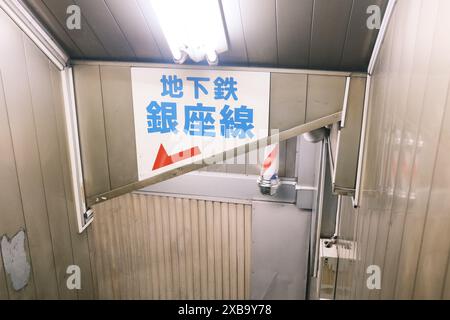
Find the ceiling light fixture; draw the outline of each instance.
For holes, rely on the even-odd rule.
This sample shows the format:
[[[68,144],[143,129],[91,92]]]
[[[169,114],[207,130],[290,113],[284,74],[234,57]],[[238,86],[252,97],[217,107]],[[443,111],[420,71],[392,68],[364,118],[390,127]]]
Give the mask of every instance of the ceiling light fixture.
[[[205,59],[211,65],[217,65],[219,60],[218,54],[228,51],[228,47],[222,17],[220,5],[218,0],[150,0],[152,6],[158,19],[163,32],[171,50],[175,63],[181,64],[185,62],[188,56],[195,62],[199,62]]]

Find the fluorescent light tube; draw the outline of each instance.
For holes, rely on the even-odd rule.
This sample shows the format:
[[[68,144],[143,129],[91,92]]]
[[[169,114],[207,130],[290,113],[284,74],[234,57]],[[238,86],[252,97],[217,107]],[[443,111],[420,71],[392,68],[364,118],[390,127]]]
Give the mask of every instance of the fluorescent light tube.
[[[211,64],[217,64],[218,60],[218,54],[225,52],[228,48],[219,0],[150,0],[152,6],[158,19],[175,61],[179,63],[183,63],[187,54],[194,62],[199,62],[205,59]]]

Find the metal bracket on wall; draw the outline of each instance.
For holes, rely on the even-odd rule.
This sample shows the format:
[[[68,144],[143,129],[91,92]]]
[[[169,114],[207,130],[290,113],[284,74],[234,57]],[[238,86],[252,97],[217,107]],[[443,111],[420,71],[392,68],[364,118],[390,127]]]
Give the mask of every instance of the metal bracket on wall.
[[[337,122],[342,118],[342,112],[337,112],[318,119],[299,125],[281,132],[258,140],[222,153],[216,154],[206,159],[204,159],[202,163],[191,163],[150,178],[123,186],[111,191],[87,199],[88,206],[98,204],[114,197],[147,187],[154,184],[194,171],[198,170],[206,166],[213,163],[218,159],[222,159],[226,158],[228,152],[234,152],[235,156],[239,156],[243,154],[258,150],[261,146],[265,146],[281,142],[300,135]]]
[[[353,207],[358,209],[361,195],[362,172],[365,149],[366,133],[368,118],[368,109],[370,96],[371,82],[371,76],[369,75],[366,81],[366,88],[364,100],[363,114],[363,118],[361,128],[361,134],[360,139],[358,160],[357,169],[356,181],[355,194],[352,198]]]

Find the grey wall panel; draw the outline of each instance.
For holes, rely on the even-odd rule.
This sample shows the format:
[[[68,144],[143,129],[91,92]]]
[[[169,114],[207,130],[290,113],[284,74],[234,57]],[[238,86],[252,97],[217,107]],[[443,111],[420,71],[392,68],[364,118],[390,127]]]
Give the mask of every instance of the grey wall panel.
[[[249,63],[252,65],[270,65],[277,64],[278,58],[277,52],[276,31],[276,9],[275,0],[240,0],[241,17],[246,44]]]
[[[3,265],[3,263],[1,263],[0,266],[0,300],[7,300],[9,299],[9,295],[8,291],[6,274]],[[0,259],[2,259],[2,255],[0,253]]]
[[[73,264],[73,258],[71,238],[66,235],[70,234],[65,197],[63,175],[61,163],[57,128],[53,104],[52,85],[50,71],[50,62],[28,38],[24,38],[25,46],[26,61],[28,68],[29,80],[33,107],[34,121],[36,128],[36,135],[39,153],[48,220],[50,230],[59,295],[60,299],[74,299],[76,295],[75,291],[67,289],[66,280],[66,270],[68,266]]]
[[[142,59],[150,59],[154,61],[160,61],[162,58],[161,52],[157,44],[141,10],[136,1],[137,0],[132,0],[125,2],[121,0],[106,0],[107,5],[116,19],[121,29],[124,33],[137,58]]]
[[[102,66],[100,69],[103,105],[104,109],[106,140],[107,139],[109,171],[111,184],[111,188],[119,187],[134,182],[138,180],[137,171],[135,136],[133,109],[131,86],[131,73],[129,68],[123,67],[114,67]]]
[[[450,223],[447,206],[449,177],[448,156],[449,89],[450,47],[446,39],[450,26],[445,14],[450,4],[446,1],[408,1],[400,0],[397,4],[373,77],[369,109],[369,123],[364,161],[361,207],[355,211],[349,207],[344,210],[357,215],[357,222],[342,222],[356,229],[356,240],[358,248],[353,279],[347,281],[340,272],[340,287],[351,286],[353,298],[388,299],[437,299],[446,298],[446,280],[448,276],[448,255],[450,243],[447,233]],[[382,290],[368,290],[365,284],[366,276],[365,271],[368,265],[380,265],[382,273]]]
[[[282,131],[290,128],[294,126],[305,122],[306,99],[307,89],[307,75],[299,74],[292,74],[272,73],[271,75],[270,114],[270,128],[273,130],[277,130]],[[286,118],[286,114],[290,114],[289,118]]]
[[[426,92],[429,72],[434,38],[432,35],[435,29],[439,7],[437,2],[432,2],[428,5],[423,1],[420,7],[420,14],[418,23],[417,35],[414,58],[414,71],[411,76],[410,87],[407,104],[408,104],[408,111],[406,115],[404,130],[404,139],[411,141],[412,143],[406,145],[403,153],[406,164],[406,173],[408,180],[401,183],[399,188],[404,192],[414,194],[411,183],[412,176],[416,176],[417,168],[416,162],[414,154],[420,152],[419,132],[422,115],[425,110],[423,105]],[[396,283],[396,296],[400,298],[411,298],[413,294],[417,262],[419,253],[417,249],[421,242],[421,238],[416,236],[422,232],[422,225],[423,217],[419,212],[415,210],[414,202],[408,201],[408,209],[406,213],[402,235],[402,243],[411,243],[411,246],[403,246],[399,256],[398,270],[404,270],[398,273]]]
[[[66,24],[66,20],[68,16],[66,12],[68,7],[75,4],[72,0],[43,0],[44,3],[52,12],[58,21],[61,27],[64,28],[71,38],[84,54],[94,57],[110,57],[103,44],[82,14],[81,19],[81,29],[68,30]]]
[[[399,190],[387,201],[388,207],[390,228],[386,240],[386,247],[378,249],[384,252],[383,268],[387,270],[398,270],[399,254],[405,218],[409,205],[407,199],[404,195],[410,185],[412,167],[411,146],[406,143],[398,143],[398,141],[409,139],[409,133],[405,132],[408,122],[418,117],[417,109],[412,109],[413,104],[408,104],[409,95],[411,95],[412,76],[415,72],[417,56],[415,49],[417,44],[418,30],[418,20],[420,15],[421,5],[420,1],[414,1],[408,9],[399,12],[394,41],[398,41],[401,45],[401,58],[397,57],[390,60],[397,65],[399,72],[394,73],[391,78],[394,79],[391,85],[393,94],[388,106],[393,106],[391,115],[393,119],[391,138],[392,143],[389,162],[393,163],[390,172],[390,177],[387,181],[389,190]],[[394,294],[397,272],[389,272],[384,276],[383,283],[384,289],[380,297],[390,297]],[[415,88],[417,97],[424,92],[419,88]],[[402,29],[415,30],[415,32],[404,34]],[[396,46],[392,46],[393,53],[400,49]],[[380,231],[387,228],[380,227]]]
[[[0,72],[0,151],[2,155],[0,158],[0,202],[1,236],[6,235],[11,238],[25,225],[24,218],[16,167],[14,151],[12,142],[6,103],[4,92],[3,80],[3,76]],[[3,273],[4,281],[2,282],[3,290],[6,290],[6,300],[9,297],[13,299],[20,297],[15,292],[12,286],[11,280]],[[22,292],[21,296],[30,299],[35,297],[35,289],[33,279],[33,275],[31,275],[29,284]],[[27,259],[30,261],[28,242],[26,242]],[[0,15],[0,23],[5,17]],[[3,261],[1,261],[2,271],[3,272]]]
[[[446,166],[448,155],[448,137],[449,111],[450,59],[449,55],[450,49],[450,43],[445,40],[450,28],[450,23],[445,14],[445,10],[450,10],[450,3],[446,1],[439,1],[439,5],[429,69],[429,75],[421,120],[419,137],[421,146],[415,158],[415,165],[421,166],[411,184],[412,191],[416,194],[415,204],[413,208],[420,212],[425,227],[421,234],[422,240],[417,268],[414,290],[414,299],[441,299],[450,249],[450,242],[447,234],[443,234],[437,242],[436,236],[444,230],[449,230],[450,215],[448,213],[448,186],[449,172]],[[443,241],[442,245],[439,241]]]
[[[276,3],[277,25],[277,39],[279,63],[280,66],[293,66],[302,68],[309,66],[309,50],[312,30],[311,29],[312,24],[313,8],[314,0],[301,1],[295,0],[278,0]]]
[[[96,195],[111,189],[110,182],[105,127],[105,121],[102,98],[100,71],[98,66],[81,66],[74,69],[74,84],[75,88],[79,129],[80,136],[81,156],[83,164],[83,170],[85,186],[85,192],[87,197]]]
[[[450,300],[450,275],[449,277],[450,271],[450,265],[449,263],[447,269],[446,280],[445,287],[444,287],[442,299],[446,300]]]
[[[125,59],[128,57],[135,57],[134,53],[123,33],[104,1],[80,0],[74,0],[75,2],[80,8],[83,15],[86,19],[93,30],[104,45],[106,51],[112,56],[119,59]]]
[[[30,250],[37,296],[44,298],[58,298],[58,292],[50,231],[49,227],[45,196],[41,172],[41,164],[35,128],[32,100],[28,79],[28,74],[24,50],[23,35],[2,10],[0,19],[1,39],[8,39],[8,45],[0,48],[0,66],[2,74],[12,139],[24,214],[26,222],[27,235],[30,239]]]
[[[64,299],[93,298],[91,269],[86,235],[78,235],[75,208],[72,195],[66,144],[61,78],[60,73],[56,68],[2,11],[0,11],[0,35],[6,44],[0,48],[0,148],[2,153],[0,168],[0,237],[4,235],[11,238],[23,229],[25,233],[25,253],[27,261],[32,268],[26,287],[18,291],[13,287],[10,274],[5,274],[6,278],[0,287],[6,283],[9,299]],[[80,266],[82,275],[82,291],[69,291],[66,285],[67,267],[73,264]]]
[[[343,107],[346,77],[323,76],[315,75],[308,75],[307,109],[306,112],[306,122],[311,121],[332,113],[342,110]]]
[[[335,65],[340,63],[344,43],[347,32],[348,24],[353,2],[352,0],[315,0],[314,3],[312,30],[309,64],[311,68],[316,68],[320,67],[326,69],[331,68]]]
[[[273,204],[253,202],[252,229],[252,287],[251,298],[259,300],[264,299],[305,299],[308,263],[308,251],[310,223],[310,212],[300,210],[294,205],[274,203]],[[276,234],[276,237],[270,237],[269,234]]]
[[[285,177],[293,178],[296,177],[296,168],[297,168],[296,164],[298,151],[297,150],[298,139],[299,138],[295,137],[286,141],[286,157],[285,155],[286,162]]]

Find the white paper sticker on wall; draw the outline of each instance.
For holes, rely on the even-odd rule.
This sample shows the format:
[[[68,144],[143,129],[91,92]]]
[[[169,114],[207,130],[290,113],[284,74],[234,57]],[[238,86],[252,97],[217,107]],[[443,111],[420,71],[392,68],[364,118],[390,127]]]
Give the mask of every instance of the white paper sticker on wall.
[[[229,71],[151,68],[132,68],[132,80],[133,100],[139,180],[143,180],[190,163],[200,162],[204,159],[266,137],[268,133],[269,115],[270,73]]]

